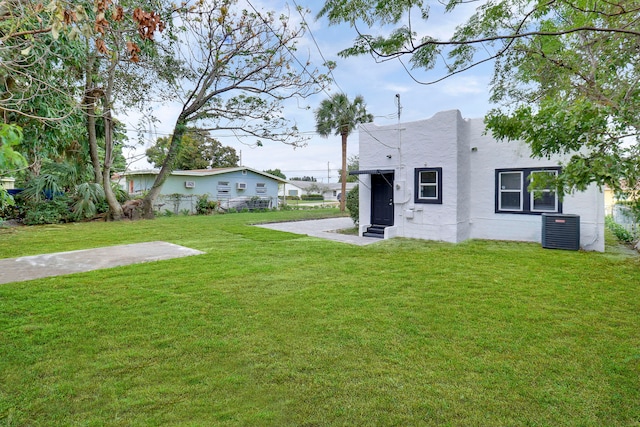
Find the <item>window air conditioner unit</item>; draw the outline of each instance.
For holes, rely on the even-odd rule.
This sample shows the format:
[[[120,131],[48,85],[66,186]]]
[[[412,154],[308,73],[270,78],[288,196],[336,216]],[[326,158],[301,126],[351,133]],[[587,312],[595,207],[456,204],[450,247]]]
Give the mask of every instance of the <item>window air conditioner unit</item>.
[[[237,185],[237,190],[246,190],[247,186],[247,184],[246,183],[238,182]]]
[[[195,188],[195,181],[185,181],[185,188]]]
[[[580,240],[580,218],[578,215],[558,214],[542,214],[542,248],[574,250],[579,250]]]

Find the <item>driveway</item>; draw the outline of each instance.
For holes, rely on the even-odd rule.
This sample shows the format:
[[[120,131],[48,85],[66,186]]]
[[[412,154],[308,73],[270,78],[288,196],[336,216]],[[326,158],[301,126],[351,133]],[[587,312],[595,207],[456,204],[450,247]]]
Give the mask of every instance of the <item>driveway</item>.
[[[316,220],[296,221],[278,223],[258,224],[256,226],[269,229],[311,236],[360,246],[367,245],[382,241],[378,238],[363,237],[338,233],[337,230],[347,229],[355,227],[350,217],[341,217],[339,218],[333,218]]]

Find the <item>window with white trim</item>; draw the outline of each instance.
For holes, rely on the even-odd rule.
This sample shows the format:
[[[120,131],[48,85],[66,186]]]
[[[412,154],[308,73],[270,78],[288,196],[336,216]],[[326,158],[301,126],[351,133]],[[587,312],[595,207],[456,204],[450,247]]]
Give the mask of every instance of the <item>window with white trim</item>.
[[[256,194],[265,194],[267,191],[266,183],[256,183]]]
[[[498,174],[498,178],[499,182],[498,187],[499,196],[498,201],[498,211],[523,211],[523,175],[524,175],[523,171],[505,171]]]
[[[442,204],[442,168],[416,168],[414,181],[415,187],[415,203]]]
[[[542,187],[538,187],[534,185],[530,192],[530,207],[532,212],[558,212],[558,198],[555,189],[551,188],[550,182],[556,178],[558,173],[557,171],[541,170],[543,171],[532,171],[529,176],[531,184],[535,184],[536,180],[540,180]]]
[[[228,181],[218,181],[217,186],[217,193],[218,197],[228,197],[230,194],[231,188]]]
[[[496,169],[496,192],[495,209],[496,213],[518,213],[527,214],[550,213],[562,213],[562,207],[552,183],[560,171],[559,167],[540,168]],[[538,180],[540,185],[530,185]]]

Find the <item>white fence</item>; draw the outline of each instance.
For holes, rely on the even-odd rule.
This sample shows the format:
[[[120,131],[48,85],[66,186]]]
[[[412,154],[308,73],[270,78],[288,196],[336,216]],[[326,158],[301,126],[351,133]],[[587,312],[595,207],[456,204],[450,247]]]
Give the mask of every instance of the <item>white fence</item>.
[[[640,224],[637,223],[632,212],[631,207],[625,205],[617,204],[613,206],[613,218],[614,222],[621,226],[631,233],[637,238],[640,234]]]
[[[161,214],[168,212],[175,214],[195,214],[199,195],[170,194],[172,195],[159,195],[154,205],[154,209]],[[218,199],[220,209],[226,211],[231,209],[235,209],[239,211],[245,209],[249,210],[260,209],[269,209],[277,207],[277,201],[270,197],[259,198],[260,197],[243,197]]]

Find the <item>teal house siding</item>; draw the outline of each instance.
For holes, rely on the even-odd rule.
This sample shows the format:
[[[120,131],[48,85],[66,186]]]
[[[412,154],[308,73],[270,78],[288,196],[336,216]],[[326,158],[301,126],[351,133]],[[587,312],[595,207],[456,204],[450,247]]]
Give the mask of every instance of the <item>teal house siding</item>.
[[[206,195],[209,200],[218,200],[222,209],[251,207],[250,201],[261,200],[260,206],[274,208],[278,206],[278,185],[286,181],[278,177],[246,167],[199,170],[174,171],[166,180],[161,189],[156,208],[161,211],[168,210],[178,213],[187,210],[193,213],[199,196]],[[140,195],[149,190],[152,186],[158,171],[154,170],[145,170],[141,171],[133,171],[125,173],[129,193],[133,196]]]

